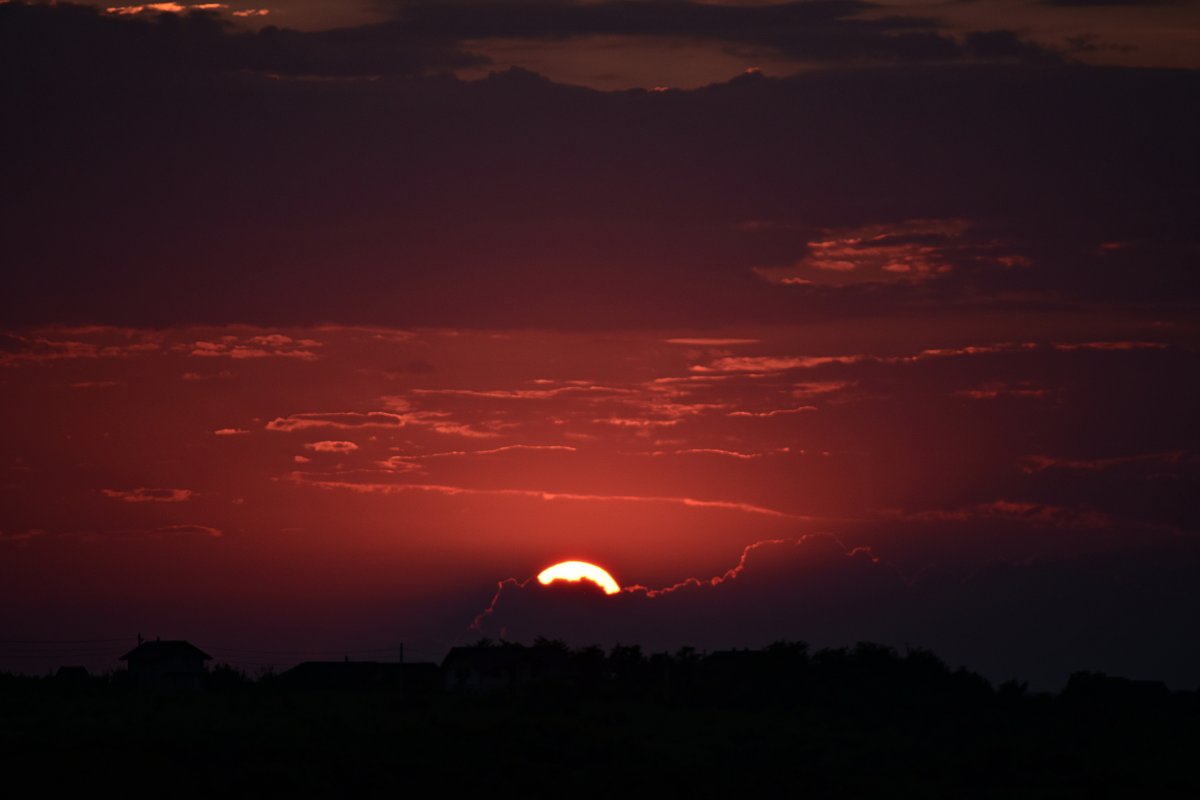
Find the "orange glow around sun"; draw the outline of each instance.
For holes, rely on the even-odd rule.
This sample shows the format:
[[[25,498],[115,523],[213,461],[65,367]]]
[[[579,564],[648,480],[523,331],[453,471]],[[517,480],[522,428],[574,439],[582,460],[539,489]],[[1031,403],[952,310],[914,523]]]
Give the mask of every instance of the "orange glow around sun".
[[[547,585],[557,580],[563,580],[571,582],[577,582],[581,580],[589,580],[601,587],[607,595],[618,594],[621,590],[619,585],[607,571],[591,563],[579,561],[566,561],[554,565],[542,571],[537,577],[540,584]]]

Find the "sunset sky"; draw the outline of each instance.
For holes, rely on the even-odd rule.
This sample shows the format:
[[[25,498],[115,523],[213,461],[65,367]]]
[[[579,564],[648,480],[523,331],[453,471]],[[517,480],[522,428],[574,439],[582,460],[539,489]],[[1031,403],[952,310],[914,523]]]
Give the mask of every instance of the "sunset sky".
[[[147,6],[0,3],[4,108],[0,189],[0,670],[40,672],[67,663],[112,670],[138,634],[185,640],[250,671],[330,657],[439,660],[449,646],[488,638],[716,649],[786,640],[926,647],[997,680],[1015,677],[1053,688],[1077,668],[1200,686],[1200,458],[1200,146],[1200,3],[1103,0],[773,3],[267,0]],[[570,558],[601,564],[625,590],[609,596],[592,584],[538,584],[540,570]]]

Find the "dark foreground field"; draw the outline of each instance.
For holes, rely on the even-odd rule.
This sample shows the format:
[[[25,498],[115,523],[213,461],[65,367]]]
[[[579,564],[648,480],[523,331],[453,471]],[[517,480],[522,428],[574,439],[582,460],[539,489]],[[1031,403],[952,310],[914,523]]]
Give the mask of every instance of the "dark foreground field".
[[[596,680],[548,681],[475,697],[389,687],[325,690],[289,687],[277,679],[249,681],[228,670],[218,671],[208,689],[185,692],[147,691],[113,680],[0,677],[0,766],[8,786],[32,778],[40,793],[101,790],[193,796],[401,795],[409,792],[514,791],[524,794],[706,796],[763,792],[769,796],[1006,797],[1118,796],[1167,798],[1200,796],[1200,705],[1194,692],[1169,692],[1161,686],[1080,673],[1060,695],[1034,695],[1013,684],[995,689],[972,673],[949,671],[929,656],[862,649],[818,654],[779,650],[709,668],[695,655],[626,661],[624,672],[611,659]]]

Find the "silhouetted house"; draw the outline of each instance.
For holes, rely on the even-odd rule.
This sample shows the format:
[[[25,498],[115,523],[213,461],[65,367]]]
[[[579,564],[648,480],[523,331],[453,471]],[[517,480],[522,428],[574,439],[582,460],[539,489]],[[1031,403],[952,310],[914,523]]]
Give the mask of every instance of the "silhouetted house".
[[[378,689],[391,689],[401,691],[406,697],[430,694],[440,686],[440,675],[437,665],[432,663],[405,663],[343,660],[322,662],[316,661],[303,662],[281,674],[278,680],[280,685],[294,688],[323,690],[328,689],[347,690]]]
[[[442,672],[445,689],[450,692],[462,694],[484,694],[536,684],[568,681],[572,678],[568,653],[546,648],[529,648],[518,644],[502,643],[451,648],[442,664]]]
[[[128,674],[131,681],[139,686],[174,689],[203,689],[206,673],[205,661],[212,660],[210,656],[186,641],[143,641],[139,640],[138,646],[119,658],[128,663]]]

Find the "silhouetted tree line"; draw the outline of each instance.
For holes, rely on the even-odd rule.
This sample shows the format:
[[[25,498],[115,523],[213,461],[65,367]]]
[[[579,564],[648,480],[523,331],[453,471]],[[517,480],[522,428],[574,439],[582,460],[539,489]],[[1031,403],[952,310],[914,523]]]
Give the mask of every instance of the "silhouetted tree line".
[[[863,641],[851,647],[812,650],[807,643],[781,641],[764,648],[701,652],[686,646],[674,652],[645,653],[639,645],[617,645],[606,651],[596,645],[573,649],[563,641],[539,638],[531,645],[484,639],[472,646],[454,649],[469,661],[478,656],[486,665],[510,671],[509,677],[474,695],[531,698],[570,695],[647,700],[786,707],[834,703],[902,710],[907,706],[927,712],[942,707],[1054,699],[1074,707],[1149,708],[1171,706],[1185,707],[1200,701],[1197,691],[1171,691],[1163,682],[1131,680],[1093,672],[1076,672],[1057,696],[1029,691],[1027,682],[1008,681],[997,686],[966,668],[953,669],[928,649],[898,649]],[[77,667],[44,678],[0,673],[0,686],[7,692],[40,685],[47,690],[74,691],[135,688],[124,670],[94,676]],[[216,693],[297,688],[287,674],[268,668],[253,676],[233,665],[221,662],[206,672],[205,688]],[[422,694],[440,694],[443,687],[424,681],[416,689]],[[401,686],[376,682],[356,688],[395,689]],[[442,670],[450,671],[449,658]]]
[[[1090,672],[1075,672],[1058,695],[1030,691],[1027,683],[1013,680],[996,685],[966,668],[952,669],[931,651],[915,647],[902,652],[884,645],[862,642],[854,646],[813,650],[805,642],[778,642],[762,649],[744,649],[702,653],[688,646],[673,653],[644,653],[638,645],[617,645],[607,652],[596,646],[573,649],[560,641],[541,638],[531,646],[482,639],[474,648],[511,651],[533,665],[526,679],[493,693],[530,700],[588,696],[709,705],[785,708],[822,706],[926,715],[1009,705],[1055,702],[1072,709],[1149,710],[1156,708],[1200,709],[1200,695],[1195,691],[1170,691],[1163,682],[1133,680]]]
[[[459,668],[493,670],[492,681],[462,684],[479,692],[379,683],[357,688],[307,689],[271,671],[254,677],[226,664],[208,670],[206,691],[141,691],[116,673],[102,677],[75,673],[39,678],[0,675],[0,767],[12,782],[32,774],[43,788],[95,789],[110,780],[171,781],[183,795],[349,795],[412,790],[420,780],[483,792],[505,785],[571,786],[572,795],[610,795],[617,790],[675,796],[789,792],[814,797],[943,797],[1200,796],[1200,773],[1193,767],[1200,738],[1200,696],[1194,691],[1170,691],[1165,685],[1084,672],[1074,674],[1060,693],[1032,692],[1017,682],[995,686],[968,670],[950,668],[932,653],[867,644],[814,651],[803,643],[781,642],[759,650],[646,654],[637,646],[571,648],[559,641],[539,640],[530,646],[488,640],[457,651]],[[453,650],[442,672],[456,668]]]

